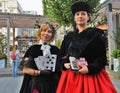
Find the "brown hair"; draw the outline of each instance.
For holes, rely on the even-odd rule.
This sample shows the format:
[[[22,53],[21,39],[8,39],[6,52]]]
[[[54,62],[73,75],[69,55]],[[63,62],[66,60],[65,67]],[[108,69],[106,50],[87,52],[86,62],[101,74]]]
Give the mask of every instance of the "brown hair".
[[[14,53],[18,48],[18,46],[17,45],[13,45],[12,50]]]
[[[90,22],[91,21],[91,17],[90,13],[87,13],[89,18],[90,19],[86,22]]]

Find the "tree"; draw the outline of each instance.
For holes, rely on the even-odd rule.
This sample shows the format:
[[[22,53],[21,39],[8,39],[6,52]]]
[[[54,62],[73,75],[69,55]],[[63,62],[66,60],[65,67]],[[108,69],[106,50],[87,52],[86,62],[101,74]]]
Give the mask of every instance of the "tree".
[[[72,24],[73,22],[72,18],[71,15],[72,17],[71,9],[71,5],[76,2],[79,1],[84,1],[89,3],[92,10],[92,13],[97,13],[95,12],[99,9],[100,1],[101,0],[43,0],[43,7],[44,15],[48,17],[53,21],[55,21],[59,23],[61,25],[68,26]]]
[[[120,49],[120,28],[118,28],[116,32],[112,32],[114,33],[114,39],[116,44],[116,48],[119,49]]]
[[[0,50],[1,48],[0,53],[4,53],[4,49],[7,43],[6,42],[6,37],[2,34],[0,32]]]

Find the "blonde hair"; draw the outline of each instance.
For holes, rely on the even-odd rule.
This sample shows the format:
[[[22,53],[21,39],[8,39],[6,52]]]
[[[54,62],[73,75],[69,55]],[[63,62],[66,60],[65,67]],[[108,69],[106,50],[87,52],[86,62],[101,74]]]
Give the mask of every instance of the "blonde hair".
[[[49,25],[50,24],[42,24],[40,28],[37,32],[37,39],[40,40],[41,38],[41,32],[46,30],[51,29],[52,30],[51,28]],[[52,41],[53,40],[55,35],[54,35],[53,31],[52,32],[52,37],[50,41]]]

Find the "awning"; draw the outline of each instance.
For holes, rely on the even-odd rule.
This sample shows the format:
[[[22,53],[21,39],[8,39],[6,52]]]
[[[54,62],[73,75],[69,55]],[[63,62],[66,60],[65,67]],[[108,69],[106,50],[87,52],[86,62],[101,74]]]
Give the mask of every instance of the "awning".
[[[48,18],[44,16],[38,15],[25,14],[21,14],[9,13],[0,13],[0,27],[7,27],[7,18],[11,19],[10,20],[10,27],[13,28],[34,28],[34,27],[36,23],[36,20],[39,24],[39,25],[43,23],[48,22]]]

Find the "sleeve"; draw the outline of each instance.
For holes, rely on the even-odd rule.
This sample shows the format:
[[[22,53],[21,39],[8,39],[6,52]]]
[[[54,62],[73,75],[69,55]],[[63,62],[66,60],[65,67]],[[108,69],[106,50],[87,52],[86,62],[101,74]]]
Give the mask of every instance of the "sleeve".
[[[66,35],[65,36],[63,40],[61,45],[60,52],[61,57],[63,57],[67,55],[68,53],[68,49],[67,49],[72,38],[73,38],[73,33],[74,35],[73,31],[71,31]]]
[[[32,47],[30,47],[26,52],[19,65],[19,69],[21,69],[22,70],[24,66],[28,67],[33,68],[34,64],[36,63],[32,61],[34,61],[32,57]]]
[[[88,58],[88,61],[92,61],[87,63],[89,63],[88,67],[89,73],[90,74],[96,74],[100,72],[101,70],[101,69],[105,68],[106,63],[107,64],[106,49],[106,37],[103,31],[100,31],[97,35],[95,39],[94,44],[95,44],[93,48],[93,51],[91,51],[93,55],[91,58]]]
[[[61,45],[60,52],[61,57],[64,57],[66,53],[66,46],[67,36],[65,36],[63,40]]]
[[[26,52],[24,56],[24,58],[27,57],[33,56],[31,55],[32,49],[32,47],[30,47]]]
[[[56,70],[55,70],[59,78],[61,76],[62,66],[61,62],[62,64],[62,60],[60,54],[60,50],[56,47],[57,58],[56,65]]]
[[[60,50],[60,54],[62,59],[62,63],[61,63],[63,71],[64,70],[66,70],[65,66],[64,68],[64,63],[68,63],[69,62],[68,55],[68,47],[70,42],[72,38],[73,32],[72,31],[68,33],[64,38],[62,42]]]
[[[20,53],[20,51],[18,49],[17,52],[18,56]]]

